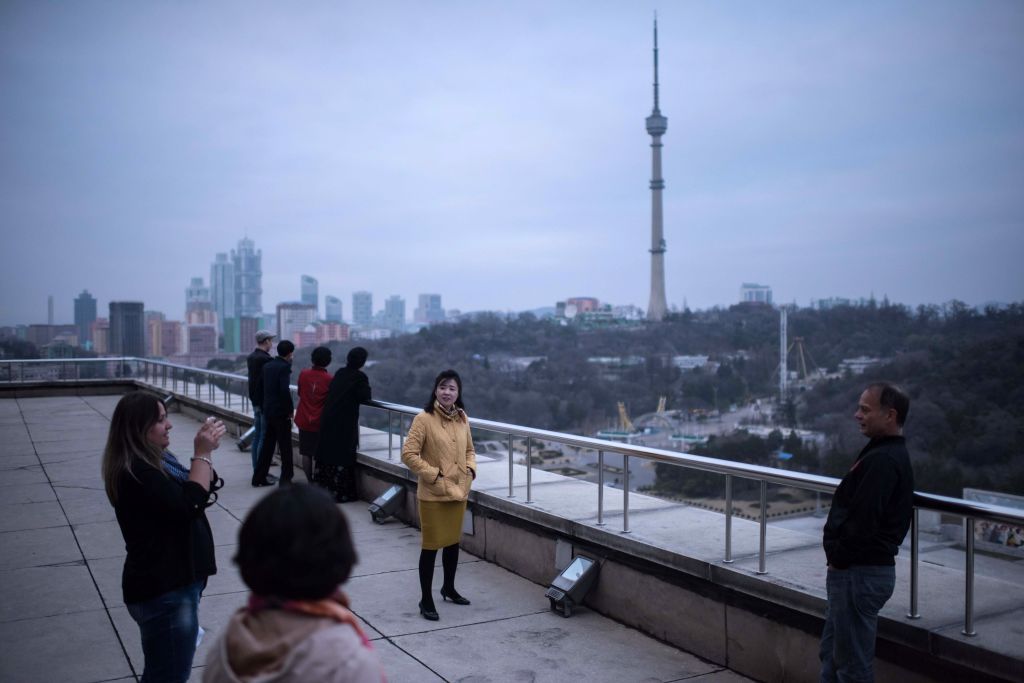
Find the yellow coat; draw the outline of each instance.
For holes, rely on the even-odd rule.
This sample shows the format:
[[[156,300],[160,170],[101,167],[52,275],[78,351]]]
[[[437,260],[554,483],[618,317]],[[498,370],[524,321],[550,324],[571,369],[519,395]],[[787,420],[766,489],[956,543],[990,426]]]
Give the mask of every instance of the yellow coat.
[[[459,410],[459,417],[453,420],[442,417],[436,409],[433,414],[422,411],[414,419],[404,442],[401,457],[402,461],[418,478],[417,498],[424,501],[462,501],[467,499],[476,470],[475,452],[467,417],[463,411]]]

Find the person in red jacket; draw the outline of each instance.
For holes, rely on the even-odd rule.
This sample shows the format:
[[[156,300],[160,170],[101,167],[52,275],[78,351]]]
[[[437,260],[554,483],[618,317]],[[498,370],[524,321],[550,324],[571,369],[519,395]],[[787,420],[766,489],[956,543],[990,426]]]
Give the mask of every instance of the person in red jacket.
[[[299,450],[302,460],[302,468],[309,483],[313,481],[313,460],[319,443],[321,417],[331,378],[326,368],[332,360],[332,352],[327,346],[321,346],[314,349],[311,355],[312,367],[303,370],[298,377],[298,392],[299,402],[294,421],[299,429]]]

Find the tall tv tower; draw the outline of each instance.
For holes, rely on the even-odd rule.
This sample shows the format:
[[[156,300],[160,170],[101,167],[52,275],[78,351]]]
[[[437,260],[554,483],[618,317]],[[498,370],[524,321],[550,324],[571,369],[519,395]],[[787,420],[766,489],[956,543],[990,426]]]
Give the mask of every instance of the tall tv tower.
[[[666,248],[663,226],[662,191],[665,187],[661,167],[661,136],[667,131],[667,118],[661,114],[659,106],[657,22],[655,15],[654,26],[654,82],[653,86],[654,104],[652,114],[646,118],[646,129],[652,140],[652,175],[650,186],[652,192],[651,271],[651,287],[647,318],[653,321],[661,321],[665,316],[667,307],[666,303],[664,265],[664,255]]]

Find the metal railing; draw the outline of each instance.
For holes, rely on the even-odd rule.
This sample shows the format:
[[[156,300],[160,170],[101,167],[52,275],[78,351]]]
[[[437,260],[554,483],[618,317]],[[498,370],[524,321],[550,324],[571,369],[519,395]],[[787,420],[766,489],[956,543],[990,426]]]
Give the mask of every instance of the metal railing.
[[[767,574],[767,486],[772,484],[832,495],[840,481],[834,478],[580,436],[470,417],[471,428],[504,435],[508,446],[508,498],[515,498],[513,438],[525,438],[527,443],[525,487],[527,504],[532,504],[533,442],[548,442],[596,451],[598,456],[597,525],[604,526],[604,458],[610,452],[623,457],[623,499],[622,534],[630,533],[629,506],[629,463],[632,458],[724,475],[725,521],[724,563],[732,563],[733,482],[736,478],[757,482],[759,486],[759,531],[758,574]],[[135,379],[157,388],[183,394],[216,405],[248,413],[247,377],[154,360],[125,357],[120,358],[32,360],[0,360],[0,386],[6,383],[81,381],[91,379]],[[974,611],[975,523],[980,520],[1013,525],[1024,525],[1024,511],[932,494],[915,492],[911,530],[909,619],[919,619],[919,511],[926,510],[960,516],[964,519],[965,550],[965,586],[963,635],[975,636]],[[367,405],[386,412],[388,417],[388,460],[394,456],[394,420],[398,420],[399,452],[404,444],[406,417],[419,414],[420,408],[376,400]],[[205,387],[206,399],[201,398]]]

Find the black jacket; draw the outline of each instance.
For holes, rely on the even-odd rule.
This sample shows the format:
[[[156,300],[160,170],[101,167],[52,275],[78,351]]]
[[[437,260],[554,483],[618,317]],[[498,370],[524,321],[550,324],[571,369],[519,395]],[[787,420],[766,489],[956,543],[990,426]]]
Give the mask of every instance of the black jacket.
[[[362,371],[346,367],[339,368],[331,382],[321,418],[320,438],[315,458],[326,464],[350,466],[354,464],[359,441],[359,404],[371,401],[371,391],[367,376]]]
[[[863,449],[835,492],[823,534],[823,544],[828,563],[835,568],[844,569],[852,565],[891,566],[910,525],[912,516],[914,481],[908,452],[903,436],[890,436],[871,440]]]
[[[204,511],[212,503],[211,494],[193,481],[180,482],[137,458],[132,462],[132,475],[122,474],[117,486],[118,502],[114,505],[116,517],[124,539],[127,552],[122,575],[123,600],[127,604],[142,602],[193,583],[216,573],[212,533]]]
[[[254,407],[262,407],[263,403],[263,379],[262,372],[265,364],[271,360],[270,354],[262,349],[257,348],[247,357],[248,379],[248,389],[250,401]]]
[[[262,377],[263,382],[263,401],[262,408],[265,416],[269,418],[291,417],[294,407],[292,396],[289,388],[291,368],[291,363],[280,357],[275,357],[264,365]]]

